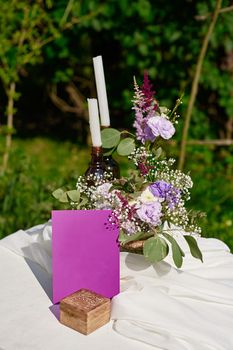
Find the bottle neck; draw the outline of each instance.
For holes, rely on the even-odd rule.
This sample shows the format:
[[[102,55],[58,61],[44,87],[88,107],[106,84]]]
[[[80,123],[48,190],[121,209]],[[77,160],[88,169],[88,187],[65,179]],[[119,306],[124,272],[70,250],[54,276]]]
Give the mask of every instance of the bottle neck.
[[[91,155],[91,164],[94,165],[94,164],[103,162],[103,152],[102,147],[97,147],[93,146],[92,148]]]

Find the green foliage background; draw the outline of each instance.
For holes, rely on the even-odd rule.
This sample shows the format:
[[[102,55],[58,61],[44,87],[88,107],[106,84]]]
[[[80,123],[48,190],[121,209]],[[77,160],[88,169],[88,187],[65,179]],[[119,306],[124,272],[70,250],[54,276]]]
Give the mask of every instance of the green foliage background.
[[[86,144],[80,144],[87,127],[86,123],[78,124],[78,115],[60,112],[52,103],[49,97],[50,87],[55,86],[61,98],[70,103],[66,91],[67,84],[73,84],[83,97],[95,97],[95,89],[92,62],[92,57],[100,54],[103,56],[112,125],[120,128],[131,127],[133,118],[131,110],[132,84],[134,74],[140,84],[145,69],[155,85],[158,101],[171,107],[181,91],[185,92],[184,103],[180,114],[185,114],[195,67],[202,41],[207,29],[215,4],[214,0],[205,1],[179,0],[174,1],[150,0],[110,0],[106,1],[90,0],[49,0],[45,1],[37,0],[31,4],[25,0],[0,1],[0,76],[1,80],[0,95],[0,123],[7,124],[5,115],[8,93],[8,85],[12,80],[16,81],[16,112],[15,125],[17,133],[7,174],[0,177],[0,238],[18,229],[32,226],[48,219],[51,208],[55,205],[50,196],[51,190],[67,183],[73,187],[77,175],[82,173],[87,166],[87,153]],[[190,139],[232,138],[231,122],[233,117],[233,12],[220,13],[204,62],[197,100],[194,108],[189,135]],[[189,146],[186,171],[190,170],[194,183],[192,206],[207,212],[207,218],[203,226],[204,235],[220,237],[232,247],[233,201],[232,168],[233,164],[232,147],[223,147]],[[27,33],[27,38],[21,47],[16,44],[23,27]],[[179,144],[168,149],[172,156],[178,157]],[[177,129],[176,140],[181,140],[182,120]],[[4,151],[4,133],[0,140],[0,156]],[[29,13],[28,22],[22,22],[25,15],[25,7]],[[230,1],[224,0],[222,7],[231,6]],[[124,172],[126,167],[125,162],[121,159]]]

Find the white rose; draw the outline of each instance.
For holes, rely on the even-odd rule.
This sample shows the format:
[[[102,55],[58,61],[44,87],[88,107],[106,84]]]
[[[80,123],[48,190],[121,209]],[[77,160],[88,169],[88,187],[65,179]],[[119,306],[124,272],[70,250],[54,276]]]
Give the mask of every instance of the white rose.
[[[141,194],[139,198],[138,198],[141,203],[157,202],[159,201],[160,203],[161,199],[161,198],[154,196],[151,191],[150,191],[148,187],[141,193]]]

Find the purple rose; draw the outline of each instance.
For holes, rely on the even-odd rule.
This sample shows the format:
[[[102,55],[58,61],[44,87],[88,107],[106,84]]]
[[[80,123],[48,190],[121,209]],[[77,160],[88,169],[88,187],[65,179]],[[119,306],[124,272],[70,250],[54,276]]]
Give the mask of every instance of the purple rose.
[[[175,129],[172,123],[166,118],[165,114],[161,113],[163,114],[160,116],[155,116],[149,119],[148,118],[147,124],[150,129],[151,129],[152,133],[155,137],[161,136],[164,139],[169,139],[174,135],[175,131]]]
[[[158,202],[151,202],[147,203],[142,203],[139,209],[137,209],[137,214],[140,219],[141,220],[145,222],[154,226],[156,226],[160,224],[161,222],[160,217],[162,216],[162,212],[161,211],[162,207],[160,203]]]
[[[181,197],[180,190],[174,187],[170,184],[162,180],[160,181],[158,181],[149,186],[149,188],[152,194],[157,197],[162,198],[167,202],[170,209],[173,209],[176,204],[178,204],[180,197]]]

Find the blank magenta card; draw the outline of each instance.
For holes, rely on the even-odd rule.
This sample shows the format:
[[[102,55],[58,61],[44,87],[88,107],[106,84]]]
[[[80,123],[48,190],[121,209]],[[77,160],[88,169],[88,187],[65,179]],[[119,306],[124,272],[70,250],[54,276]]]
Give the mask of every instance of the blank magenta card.
[[[52,213],[52,257],[53,279],[53,302],[56,303],[70,294],[82,288],[89,289],[106,297],[110,298],[119,293],[120,274],[119,265],[118,229],[110,227],[108,220],[111,210],[54,210]]]

